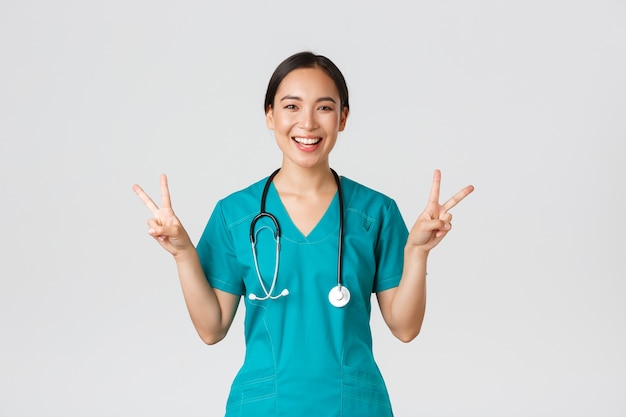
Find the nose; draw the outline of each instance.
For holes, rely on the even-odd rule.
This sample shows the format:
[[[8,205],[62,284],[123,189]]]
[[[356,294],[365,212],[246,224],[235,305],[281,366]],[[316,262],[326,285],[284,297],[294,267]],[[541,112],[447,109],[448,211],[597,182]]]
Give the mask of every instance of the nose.
[[[301,111],[299,125],[301,128],[309,131],[315,129],[317,126],[317,122],[315,112],[314,108]]]

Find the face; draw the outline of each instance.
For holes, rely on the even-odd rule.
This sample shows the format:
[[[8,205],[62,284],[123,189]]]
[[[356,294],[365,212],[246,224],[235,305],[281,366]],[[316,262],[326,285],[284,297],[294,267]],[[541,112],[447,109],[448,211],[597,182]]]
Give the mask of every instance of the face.
[[[327,168],[329,164],[329,154],[335,145],[339,132],[344,129],[349,109],[342,110],[339,94],[335,82],[320,68],[301,68],[293,71],[286,76],[281,83],[274,98],[274,105],[266,112],[266,120],[268,128],[274,131],[277,142],[283,153],[283,168],[287,164],[292,164],[305,168]]]

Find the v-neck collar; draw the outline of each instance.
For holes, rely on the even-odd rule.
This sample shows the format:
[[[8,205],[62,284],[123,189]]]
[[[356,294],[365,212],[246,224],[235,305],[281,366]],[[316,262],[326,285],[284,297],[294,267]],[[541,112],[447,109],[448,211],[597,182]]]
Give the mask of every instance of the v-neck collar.
[[[281,230],[282,237],[295,242],[302,243],[314,243],[325,239],[339,232],[339,209],[338,192],[336,191],[328,207],[318,222],[306,237],[294,223],[288,213],[283,203],[277,190],[272,182],[268,191],[266,206],[267,211],[273,214],[278,220]]]

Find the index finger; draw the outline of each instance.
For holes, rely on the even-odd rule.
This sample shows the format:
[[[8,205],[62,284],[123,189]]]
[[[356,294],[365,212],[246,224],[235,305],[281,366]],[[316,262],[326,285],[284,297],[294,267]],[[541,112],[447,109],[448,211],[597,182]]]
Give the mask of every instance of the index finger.
[[[171,202],[168,184],[167,177],[165,174],[161,174],[160,180],[161,200],[162,207],[170,208],[171,210]]]
[[[436,169],[433,176],[433,181],[429,197],[429,204],[433,203],[438,204],[439,202],[440,188],[441,178],[441,174],[440,170]]]
[[[474,185],[468,185],[458,192],[445,203],[441,208],[446,212],[451,209],[455,206],[466,197],[474,190]]]
[[[159,209],[158,207],[150,197],[145,192],[138,184],[134,184],[133,186],[133,190],[144,204],[152,213],[156,215],[156,214]]]

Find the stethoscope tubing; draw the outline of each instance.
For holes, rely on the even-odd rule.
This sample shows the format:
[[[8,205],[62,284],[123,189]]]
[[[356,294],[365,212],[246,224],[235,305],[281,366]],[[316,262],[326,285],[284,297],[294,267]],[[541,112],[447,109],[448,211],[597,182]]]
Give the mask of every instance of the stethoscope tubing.
[[[265,293],[265,297],[259,297],[251,293],[249,299],[262,301],[268,299],[274,300],[288,294],[288,290],[284,289],[280,294],[276,296],[272,295],[276,284],[278,272],[281,230],[277,217],[266,211],[266,201],[269,188],[274,178],[281,168],[277,168],[269,177],[265,184],[261,198],[260,211],[252,220],[250,226],[250,239],[255,266],[256,270],[262,289]],[[256,237],[258,232],[267,226],[262,227],[255,233],[255,227],[258,221],[265,217],[269,218],[274,225],[274,238],[276,242],[276,260],[273,279],[269,291],[267,289],[264,283],[259,270],[256,249]],[[343,307],[349,301],[350,295],[348,290],[343,285],[342,271],[343,267],[342,259],[344,227],[344,211],[343,196],[340,177],[331,167],[331,171],[337,185],[337,191],[339,202],[339,231],[338,244],[337,277],[337,286],[332,288],[329,297],[331,304],[337,307]]]
[[[342,273],[343,265],[342,259],[343,245],[343,239],[344,213],[343,196],[340,178],[339,177],[335,170],[334,171],[331,167],[331,171],[335,179],[337,186],[337,191],[339,202],[339,210],[340,214],[339,225],[338,252],[338,259],[337,263],[338,267],[337,274],[337,284],[338,288],[343,288],[343,277]]]

